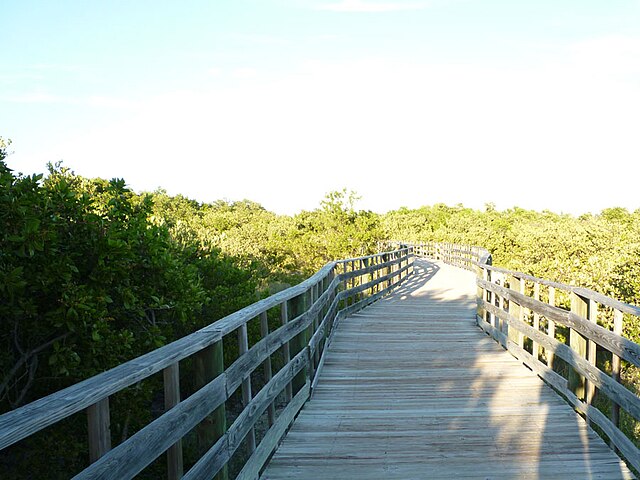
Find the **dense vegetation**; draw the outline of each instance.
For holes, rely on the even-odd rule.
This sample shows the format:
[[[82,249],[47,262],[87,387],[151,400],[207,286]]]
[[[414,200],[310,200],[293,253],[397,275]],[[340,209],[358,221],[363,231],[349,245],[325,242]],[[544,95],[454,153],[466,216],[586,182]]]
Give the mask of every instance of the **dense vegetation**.
[[[317,209],[292,216],[277,215],[250,201],[202,203],[161,191],[137,195],[121,180],[86,179],[59,165],[50,166],[48,176],[16,174],[4,163],[7,145],[0,139],[0,414],[170,342],[258,299],[303,279],[331,259],[374,253],[384,240],[441,241],[480,245],[492,251],[494,264],[565,283],[585,286],[625,301],[640,305],[640,210],[632,213],[618,207],[579,217],[515,208],[499,212],[490,204],[482,211],[456,206],[437,205],[378,214],[356,209],[357,196],[345,190],[329,193]],[[35,471],[46,466],[50,478],[73,471],[86,462],[86,427],[81,419],[73,419],[60,434],[55,428],[24,442],[12,451],[13,459],[0,455],[0,469],[6,470],[21,457]],[[117,444],[158,413],[158,386],[151,380],[112,398],[112,432]],[[47,451],[56,464],[29,454],[31,443]],[[636,341],[640,332],[629,332]]]

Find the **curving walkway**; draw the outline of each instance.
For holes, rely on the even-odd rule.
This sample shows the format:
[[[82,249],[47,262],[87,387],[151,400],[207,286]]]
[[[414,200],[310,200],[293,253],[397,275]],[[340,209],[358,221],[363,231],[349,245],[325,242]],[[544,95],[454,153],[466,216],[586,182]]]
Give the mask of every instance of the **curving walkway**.
[[[316,389],[262,475],[263,479],[541,479],[623,479],[634,478],[625,465],[567,404],[539,379],[475,325],[475,278],[473,274],[441,263],[416,259],[416,273],[395,293],[341,322],[331,345]]]

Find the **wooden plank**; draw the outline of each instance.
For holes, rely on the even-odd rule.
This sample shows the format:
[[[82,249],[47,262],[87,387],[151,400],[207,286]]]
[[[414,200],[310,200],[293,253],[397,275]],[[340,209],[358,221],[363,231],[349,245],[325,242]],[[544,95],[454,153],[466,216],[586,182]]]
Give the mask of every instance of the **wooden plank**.
[[[499,312],[491,305],[486,306],[490,309],[495,309],[496,314],[502,315],[505,321],[531,338],[536,340],[547,349],[564,360],[575,369],[577,375],[587,379],[601,390],[615,402],[621,405],[635,418],[640,420],[640,398],[593,365],[572,348],[535,330],[530,326],[505,312]],[[571,386],[569,382],[568,387],[572,392]]]
[[[308,351],[305,349],[300,352],[284,367],[270,381],[250,402],[236,419],[222,438],[207,452],[199,460],[184,476],[184,480],[207,479],[221,470],[235,452],[242,442],[254,428],[255,423],[275,397],[281,392],[297,373],[303,369],[308,362]],[[304,390],[305,386],[299,390]]]
[[[205,417],[226,400],[225,379],[224,374],[218,377],[132,436],[125,442],[116,447],[73,478],[78,479],[108,479],[119,480],[132,478],[191,430]]]
[[[325,348],[324,364],[312,397],[302,410],[263,473],[261,479],[365,479],[369,480],[419,478],[439,479],[464,478],[607,478],[633,478],[632,474],[607,446],[568,405],[536,376],[476,328],[476,293],[473,274],[444,265],[416,261],[416,275],[404,287],[337,323],[329,346]],[[510,348],[561,388],[567,388],[564,380],[515,344],[509,343]],[[477,322],[500,337],[501,332],[486,322]]]
[[[123,389],[136,383],[191,355],[221,338],[221,333],[214,330],[203,331],[201,330],[159,349],[120,365],[112,369],[7,413],[0,415],[0,450],[96,403]]]
[[[538,312],[545,317],[575,330],[583,336],[593,340],[598,344],[636,366],[640,366],[640,345],[616,334],[573,313],[560,308],[551,306],[497,285],[485,282],[481,279],[476,279],[483,287],[501,295],[508,299],[514,299],[522,305]]]
[[[169,366],[186,358],[218,341],[225,335],[237,329],[240,325],[287,300],[295,297],[334,270],[336,263],[330,262],[308,279],[297,285],[269,297],[231,314],[195,332],[165,346],[116,367],[110,370],[0,416],[0,449],[3,449],[65,418],[89,407],[123,389],[145,379]]]
[[[598,425],[610,439],[612,443],[624,456],[627,461],[638,471],[640,471],[640,451],[631,440],[624,435],[605,415],[596,408],[581,401],[571,392],[567,390],[561,392],[578,411],[584,414],[591,419],[594,424]]]
[[[592,290],[551,281],[544,279],[494,266],[488,264],[487,269],[509,275],[515,274],[522,278],[539,284],[574,293],[584,298],[593,300],[597,303],[635,316],[640,316],[640,307],[622,302],[606,296]]]
[[[238,480],[255,480],[271,455],[275,450],[293,420],[309,397],[310,385],[308,382],[296,395],[280,414],[277,420],[271,429],[267,432],[254,453],[245,464],[236,478]]]

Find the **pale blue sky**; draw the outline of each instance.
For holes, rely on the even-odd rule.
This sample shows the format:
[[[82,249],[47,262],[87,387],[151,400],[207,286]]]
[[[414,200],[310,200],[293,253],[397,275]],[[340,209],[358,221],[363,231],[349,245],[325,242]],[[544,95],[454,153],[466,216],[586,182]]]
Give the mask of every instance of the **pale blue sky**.
[[[443,202],[481,208],[485,202],[495,202],[499,208],[520,207],[580,213],[617,205],[640,209],[636,185],[640,161],[640,0],[577,1],[367,0],[100,1],[7,1],[3,6],[0,42],[0,136],[14,140],[9,166],[25,173],[44,172],[46,162],[61,160],[81,175],[124,178],[136,190],[164,188],[202,201],[252,199],[275,211],[289,213],[316,207],[326,192],[346,187],[362,194],[361,207],[378,211]]]

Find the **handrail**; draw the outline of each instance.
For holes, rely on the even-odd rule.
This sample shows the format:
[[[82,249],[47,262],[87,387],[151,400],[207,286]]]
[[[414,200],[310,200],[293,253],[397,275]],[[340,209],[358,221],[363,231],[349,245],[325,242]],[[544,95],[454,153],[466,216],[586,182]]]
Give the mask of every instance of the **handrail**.
[[[255,303],[174,342],[58,392],[0,416],[0,450],[82,410],[88,410],[90,465],[74,477],[80,479],[117,479],[132,478],[166,451],[168,462],[168,478],[209,478],[218,473],[220,478],[226,477],[226,465],[241,444],[246,441],[249,448],[249,456],[237,478],[255,478],[275,449],[282,436],[312,392],[318,372],[322,367],[326,348],[340,319],[387,294],[413,273],[413,249],[406,247],[393,251],[328,263],[315,274],[301,283]],[[109,422],[109,396],[160,372],[164,372],[166,412],[116,447],[111,450]],[[214,415],[214,426],[207,427],[215,443],[188,472],[183,473],[181,439],[206,417]],[[205,379],[194,394],[180,402],[179,362],[190,357],[203,366],[201,374]],[[228,429],[226,425],[225,403],[237,389],[241,389],[244,409]],[[223,339],[233,334],[238,336],[239,356],[227,369],[223,364]],[[264,411],[268,411],[269,429],[256,445],[254,427]],[[247,323],[260,320],[261,340],[249,347],[247,335]],[[265,385],[254,395],[251,375],[260,366],[264,367]],[[276,352],[282,353],[284,366],[272,373],[271,356]],[[284,392],[287,405],[276,416],[275,399]],[[269,332],[269,312],[279,316],[281,325]]]
[[[617,449],[636,470],[640,470],[640,452],[631,437],[620,429],[621,411],[640,421],[640,396],[621,383],[621,361],[640,367],[640,345],[622,336],[624,315],[640,318],[640,307],[624,303],[588,289],[545,280],[526,274],[492,266],[490,253],[478,247],[441,243],[418,244],[402,243],[413,248],[416,255],[424,256],[476,271],[478,291],[477,304],[477,324],[512,354],[549,384],[592,424],[597,425],[608,438],[612,448]],[[570,309],[562,306],[570,302]]]

